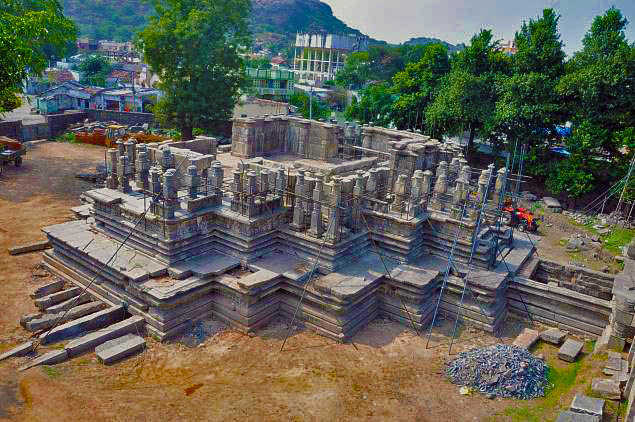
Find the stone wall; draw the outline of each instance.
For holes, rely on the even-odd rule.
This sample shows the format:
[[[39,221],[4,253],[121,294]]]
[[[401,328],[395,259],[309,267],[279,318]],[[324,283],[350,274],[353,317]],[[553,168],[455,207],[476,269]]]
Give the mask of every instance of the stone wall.
[[[84,121],[84,120],[90,116],[85,112],[75,111],[58,114],[46,115],[46,123],[49,127],[49,137],[53,138],[63,134],[70,125]]]
[[[23,125],[22,127],[20,140],[24,142],[30,141],[50,138],[50,128],[48,123],[40,123],[36,124]]]
[[[590,270],[575,266],[565,265],[551,261],[541,259],[534,277],[535,280],[544,283],[554,283],[560,287],[605,300],[611,300],[612,296],[612,291],[615,277],[610,275],[595,271]]]
[[[259,118],[240,118],[234,119],[232,135],[232,155],[244,158],[254,158],[260,156],[267,156],[284,153],[291,154],[304,158],[326,161],[336,157],[339,151],[339,147],[344,141],[344,129],[339,126],[327,123],[286,116],[276,116],[270,117],[266,116]]]
[[[147,123],[152,126],[155,122],[154,115],[150,113],[123,112],[104,110],[94,110],[90,109],[85,111],[89,118],[93,120],[105,122],[108,121],[114,121],[122,125],[139,126]]]
[[[22,125],[22,121],[0,121],[0,136],[5,136],[10,138],[15,139],[21,140]]]

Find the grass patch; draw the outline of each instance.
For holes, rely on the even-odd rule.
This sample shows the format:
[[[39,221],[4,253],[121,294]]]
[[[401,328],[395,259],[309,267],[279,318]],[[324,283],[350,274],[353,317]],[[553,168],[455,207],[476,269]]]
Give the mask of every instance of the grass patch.
[[[48,376],[52,378],[55,378],[61,376],[61,372],[56,368],[49,366],[42,366],[42,371]]]
[[[53,139],[57,142],[60,142],[77,143],[76,136],[72,133],[65,133]]]
[[[603,238],[604,249],[616,255],[622,255],[622,251],[623,247],[631,243],[635,235],[635,231],[619,227],[615,227],[608,236]]]
[[[504,415],[508,417],[514,422],[542,422],[556,419],[550,415],[560,409],[560,401],[574,386],[583,383],[582,379],[578,379],[578,375],[584,363],[580,360],[566,366],[565,368],[557,368],[552,365],[549,366],[547,378],[551,386],[547,391],[544,398],[522,404],[515,405],[504,410]]]

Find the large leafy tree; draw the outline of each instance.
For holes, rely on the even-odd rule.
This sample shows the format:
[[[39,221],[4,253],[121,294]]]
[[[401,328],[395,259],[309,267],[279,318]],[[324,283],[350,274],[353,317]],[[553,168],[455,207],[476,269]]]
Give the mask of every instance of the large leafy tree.
[[[423,56],[419,62],[408,64],[404,71],[397,73],[393,79],[395,93],[398,97],[394,104],[394,114],[393,119],[396,126],[401,129],[408,128],[422,129],[427,133],[432,134],[433,127],[425,123],[425,110],[432,102],[437,94],[443,78],[450,70],[450,63],[447,48],[441,44],[436,43],[427,45]]]
[[[51,55],[63,56],[69,42],[75,39],[76,29],[72,21],[64,17],[61,5],[57,0],[3,0],[0,4],[0,113],[9,111],[20,106],[20,101],[16,94],[20,92],[22,84],[29,74],[38,75],[45,69],[47,64],[47,58]]]
[[[137,42],[152,70],[159,75],[161,81],[159,86],[165,94],[154,109],[160,120],[166,125],[179,127],[184,140],[191,139],[193,127],[209,128],[230,118],[240,94],[240,89],[246,86],[244,63],[240,55],[242,49],[250,45],[251,37],[248,27],[251,5],[250,0],[151,0],[157,15],[149,17],[149,24],[139,34]]]
[[[82,73],[82,77],[81,82],[87,84],[95,86],[105,86],[105,82],[112,69],[112,67],[108,59],[102,55],[92,55],[85,58],[80,64],[78,68]]]
[[[541,17],[524,23],[514,37],[519,52],[512,57],[512,75],[498,78],[497,89],[498,100],[496,106],[496,130],[503,134],[507,140],[509,149],[513,150],[515,145],[527,143],[529,153],[526,159],[526,168],[531,174],[545,176],[549,170],[545,160],[549,138],[554,133],[556,125],[566,121],[568,114],[555,89],[559,79],[565,72],[563,46],[558,29],[559,15],[552,9],[545,9]]]
[[[487,137],[490,131],[495,125],[494,121],[497,98],[495,84],[497,75],[507,73],[509,66],[509,58],[498,50],[499,42],[494,40],[491,30],[482,30],[473,36],[469,45],[463,50],[454,55],[452,62],[452,70],[444,79],[438,94],[434,101],[426,111],[426,118],[429,124],[444,133],[457,134],[467,130],[469,135],[467,150],[471,149],[475,136]]]
[[[350,120],[356,120],[363,123],[368,123],[372,122],[376,125],[385,127],[391,124],[393,116],[393,106],[394,98],[390,86],[385,82],[381,83],[373,84],[362,91],[361,99],[359,101],[355,100],[346,110],[345,117]]]
[[[324,119],[329,119],[331,115],[331,111],[327,104],[315,97],[311,100],[310,96],[304,92],[297,92],[290,97],[289,104],[298,107],[298,112],[305,118],[311,118],[315,120]]]
[[[577,197],[594,189],[593,183],[578,184],[578,180],[593,181],[602,179],[609,181],[612,176],[622,177],[627,171],[632,155],[630,142],[635,125],[635,48],[628,43],[625,34],[625,29],[628,23],[619,10],[612,7],[604,14],[595,18],[583,41],[583,49],[574,55],[567,65],[567,74],[558,82],[557,89],[568,109],[573,112],[573,137],[567,141],[567,146],[572,156],[558,164],[548,180],[549,185],[555,192],[566,191],[573,197]],[[569,186],[582,186],[572,193]],[[607,170],[606,161],[615,163]]]

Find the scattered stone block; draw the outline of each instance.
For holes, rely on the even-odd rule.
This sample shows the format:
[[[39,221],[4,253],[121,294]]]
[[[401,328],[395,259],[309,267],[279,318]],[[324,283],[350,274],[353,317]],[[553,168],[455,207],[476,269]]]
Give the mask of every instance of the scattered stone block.
[[[20,319],[20,324],[22,327],[26,327],[26,324],[31,321],[42,317],[42,314],[37,313],[33,313],[31,314],[27,314],[23,315]]]
[[[0,361],[4,360],[11,357],[19,357],[24,356],[33,351],[34,343],[31,341],[18,345],[18,346],[0,355]]]
[[[43,250],[50,248],[51,246],[47,238],[46,240],[37,241],[22,245],[10,247],[8,251],[10,255],[18,255],[31,252]]]
[[[611,400],[621,400],[621,393],[620,384],[618,380],[608,379],[594,378],[592,381],[592,393],[597,396],[603,398]]]
[[[572,339],[567,339],[558,352],[558,357],[562,360],[568,362],[574,362],[578,355],[581,351],[584,345],[583,343]]]
[[[64,287],[64,280],[58,280],[47,284],[38,288],[29,295],[33,299],[37,299],[61,291]]]
[[[564,341],[566,337],[566,333],[565,333],[560,330],[556,328],[551,329],[547,330],[540,333],[540,338],[544,341],[548,343],[556,345],[560,345]]]
[[[48,333],[43,333],[40,337],[42,344],[52,343],[76,336],[83,332],[100,329],[117,322],[121,321],[125,316],[126,312],[122,306],[115,306],[77,319],[58,326],[53,329]]]
[[[570,411],[563,411],[559,416],[556,422],[601,422],[601,418],[597,416],[583,414]]]
[[[58,313],[44,314],[40,318],[34,319],[24,324],[25,329],[32,332],[40,331],[52,328],[56,323],[61,324],[93,313],[105,309],[106,305],[101,302],[91,302],[70,309],[68,312],[64,311]]]
[[[540,334],[535,330],[525,328],[517,337],[512,344],[515,346],[524,348],[528,350],[538,341]]]
[[[146,320],[139,316],[133,316],[129,318],[100,330],[87,334],[77,339],[70,341],[65,347],[70,357],[76,356],[91,350],[104,343],[121,336],[134,333],[138,333],[142,331]]]
[[[582,394],[576,394],[571,404],[570,409],[572,412],[598,416],[602,419],[605,405],[605,400],[602,399],[592,398]]]
[[[124,336],[108,341],[99,346],[97,346],[95,350],[98,361],[104,364],[111,364],[124,358],[141,351],[145,348],[146,342],[142,337],[133,334],[129,334]]]
[[[65,301],[71,298],[80,294],[81,290],[77,286],[69,289],[60,291],[43,297],[35,300],[35,304],[38,308],[43,310],[61,302]]]
[[[55,350],[45,353],[45,354],[30,361],[17,370],[22,371],[40,365],[52,365],[64,362],[69,358],[65,350],[61,350]]]
[[[66,310],[94,301],[91,295],[87,293],[82,294],[71,298],[67,300],[57,304],[49,307],[44,310],[45,313],[59,313]]]

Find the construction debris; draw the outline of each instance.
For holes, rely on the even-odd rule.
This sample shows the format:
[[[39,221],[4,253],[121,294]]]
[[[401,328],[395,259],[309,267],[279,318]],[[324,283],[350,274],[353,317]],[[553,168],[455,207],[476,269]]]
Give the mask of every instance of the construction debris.
[[[498,344],[484,348],[477,348],[460,353],[458,357],[448,364],[446,372],[452,383],[473,388],[474,390],[489,396],[522,399],[530,399],[544,396],[545,390],[549,384],[546,377],[548,365],[543,361],[536,358],[524,348],[508,345]]]

